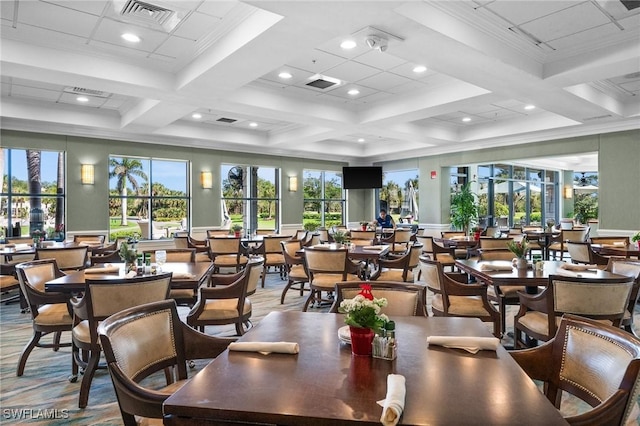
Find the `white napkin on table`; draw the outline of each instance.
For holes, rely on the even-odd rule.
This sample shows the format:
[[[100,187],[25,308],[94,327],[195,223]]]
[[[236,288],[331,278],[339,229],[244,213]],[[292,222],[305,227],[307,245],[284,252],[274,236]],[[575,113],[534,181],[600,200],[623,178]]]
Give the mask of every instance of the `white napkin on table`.
[[[406,380],[404,376],[396,374],[389,374],[387,378],[387,391],[385,399],[376,402],[383,407],[383,409],[380,421],[384,426],[395,426],[398,422],[404,409],[406,392]]]
[[[184,272],[173,272],[172,277],[172,279],[194,279],[195,277],[195,275],[190,273]]]
[[[489,263],[481,263],[480,266],[480,270],[483,271],[512,271],[513,267],[512,263],[505,261],[504,262],[497,263],[499,262]]]
[[[489,350],[496,351],[500,344],[500,340],[494,337],[457,336],[427,336],[427,342],[431,345],[436,345],[448,348],[455,348],[462,349],[474,354],[481,350]]]
[[[568,263],[564,263],[559,266],[559,268],[574,271],[580,271],[593,270],[597,269],[597,265],[593,264],[578,264]]]
[[[231,351],[258,352],[264,354],[274,353],[293,354],[299,353],[299,347],[298,343],[292,342],[233,342],[229,344],[228,349]]]
[[[137,276],[137,272],[132,270],[133,271],[129,271],[125,276],[125,278],[133,278]]]
[[[382,250],[386,247],[383,245],[377,245],[373,246],[363,246],[362,250]]]
[[[91,267],[84,270],[85,274],[108,274],[119,273],[121,267],[113,265],[107,264],[106,264],[102,267]]]

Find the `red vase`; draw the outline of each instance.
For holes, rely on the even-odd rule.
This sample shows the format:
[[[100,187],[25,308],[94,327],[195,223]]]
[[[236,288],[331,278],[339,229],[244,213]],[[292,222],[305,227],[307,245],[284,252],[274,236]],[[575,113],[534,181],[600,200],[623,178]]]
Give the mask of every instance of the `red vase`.
[[[234,231],[234,236],[237,238],[241,236],[240,233],[240,231]]]
[[[367,225],[361,225],[361,229],[362,231],[366,231],[367,229]]]
[[[374,336],[373,330],[366,328],[357,327],[349,326],[350,330],[351,342],[351,349],[353,354],[357,356],[371,356],[372,350],[372,343]]]

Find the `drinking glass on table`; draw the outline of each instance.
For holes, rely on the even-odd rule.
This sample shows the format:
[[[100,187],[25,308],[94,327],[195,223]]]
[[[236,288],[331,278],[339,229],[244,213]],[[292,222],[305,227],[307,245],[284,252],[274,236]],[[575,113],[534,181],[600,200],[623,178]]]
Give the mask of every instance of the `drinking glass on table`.
[[[164,250],[159,250],[155,251],[155,259],[158,266],[158,272],[162,272],[162,264],[163,266],[165,262],[166,264],[166,251]]]

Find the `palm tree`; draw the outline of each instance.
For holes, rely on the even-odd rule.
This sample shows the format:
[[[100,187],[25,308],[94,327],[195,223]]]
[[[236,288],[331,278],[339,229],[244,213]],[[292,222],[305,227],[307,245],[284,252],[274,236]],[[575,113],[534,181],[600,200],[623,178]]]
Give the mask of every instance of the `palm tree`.
[[[63,230],[64,204],[64,200],[62,196],[64,192],[64,156],[63,152],[58,152],[57,177],[57,184],[56,193],[58,196],[56,197],[55,218],[55,230],[62,232]]]
[[[135,177],[143,178],[146,182],[148,179],[146,173],[142,170],[143,166],[140,160],[128,158],[122,158],[120,162],[115,158],[110,158],[109,163],[111,170],[109,174],[109,178],[117,178],[116,188],[121,195],[121,204],[122,210],[121,223],[122,227],[127,225],[127,182],[129,182],[136,194],[139,194],[140,186]]]
[[[28,183],[30,198],[30,212],[37,208],[37,209],[41,209],[41,198],[33,194],[41,194],[41,152],[36,150],[27,150],[26,153],[28,176]],[[30,233],[35,230],[30,228]]]

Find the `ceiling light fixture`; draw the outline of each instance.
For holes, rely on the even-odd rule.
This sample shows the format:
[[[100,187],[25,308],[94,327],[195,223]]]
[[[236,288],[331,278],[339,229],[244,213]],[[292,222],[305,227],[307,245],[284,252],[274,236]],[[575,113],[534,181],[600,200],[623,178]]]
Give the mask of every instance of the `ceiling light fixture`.
[[[347,93],[352,96],[358,95],[361,92],[357,89],[350,89]]]
[[[284,79],[288,79],[292,78],[292,74],[288,72],[282,72],[278,74],[279,78]]]
[[[259,125],[255,122],[252,122],[248,124],[250,125],[248,126],[252,127],[256,127]]]
[[[370,49],[377,50],[381,52],[385,52],[388,47],[388,40],[385,38],[372,34],[374,35],[369,35],[365,37],[365,42]]]
[[[526,110],[532,110],[536,108],[535,105],[527,105],[523,108]]]
[[[471,118],[467,117],[462,118],[462,121],[465,122],[470,122],[471,120]]]
[[[192,116],[193,119],[201,119],[202,117],[203,116],[199,113],[193,113]]]
[[[76,98],[76,101],[80,102],[85,103],[89,101],[89,98],[88,98],[84,96],[80,96]]]
[[[427,67],[423,65],[418,65],[413,68],[413,72],[416,73],[422,73],[426,71],[427,69]]]
[[[132,33],[125,33],[121,35],[121,38],[128,42],[135,43],[139,43],[141,40],[142,39],[138,36]]]
[[[354,40],[348,39],[350,40],[344,40],[340,45],[341,48],[345,50],[349,50],[354,48],[358,45],[357,44]]]
[[[365,142],[365,139],[364,138],[360,138],[356,141],[361,142]]]

